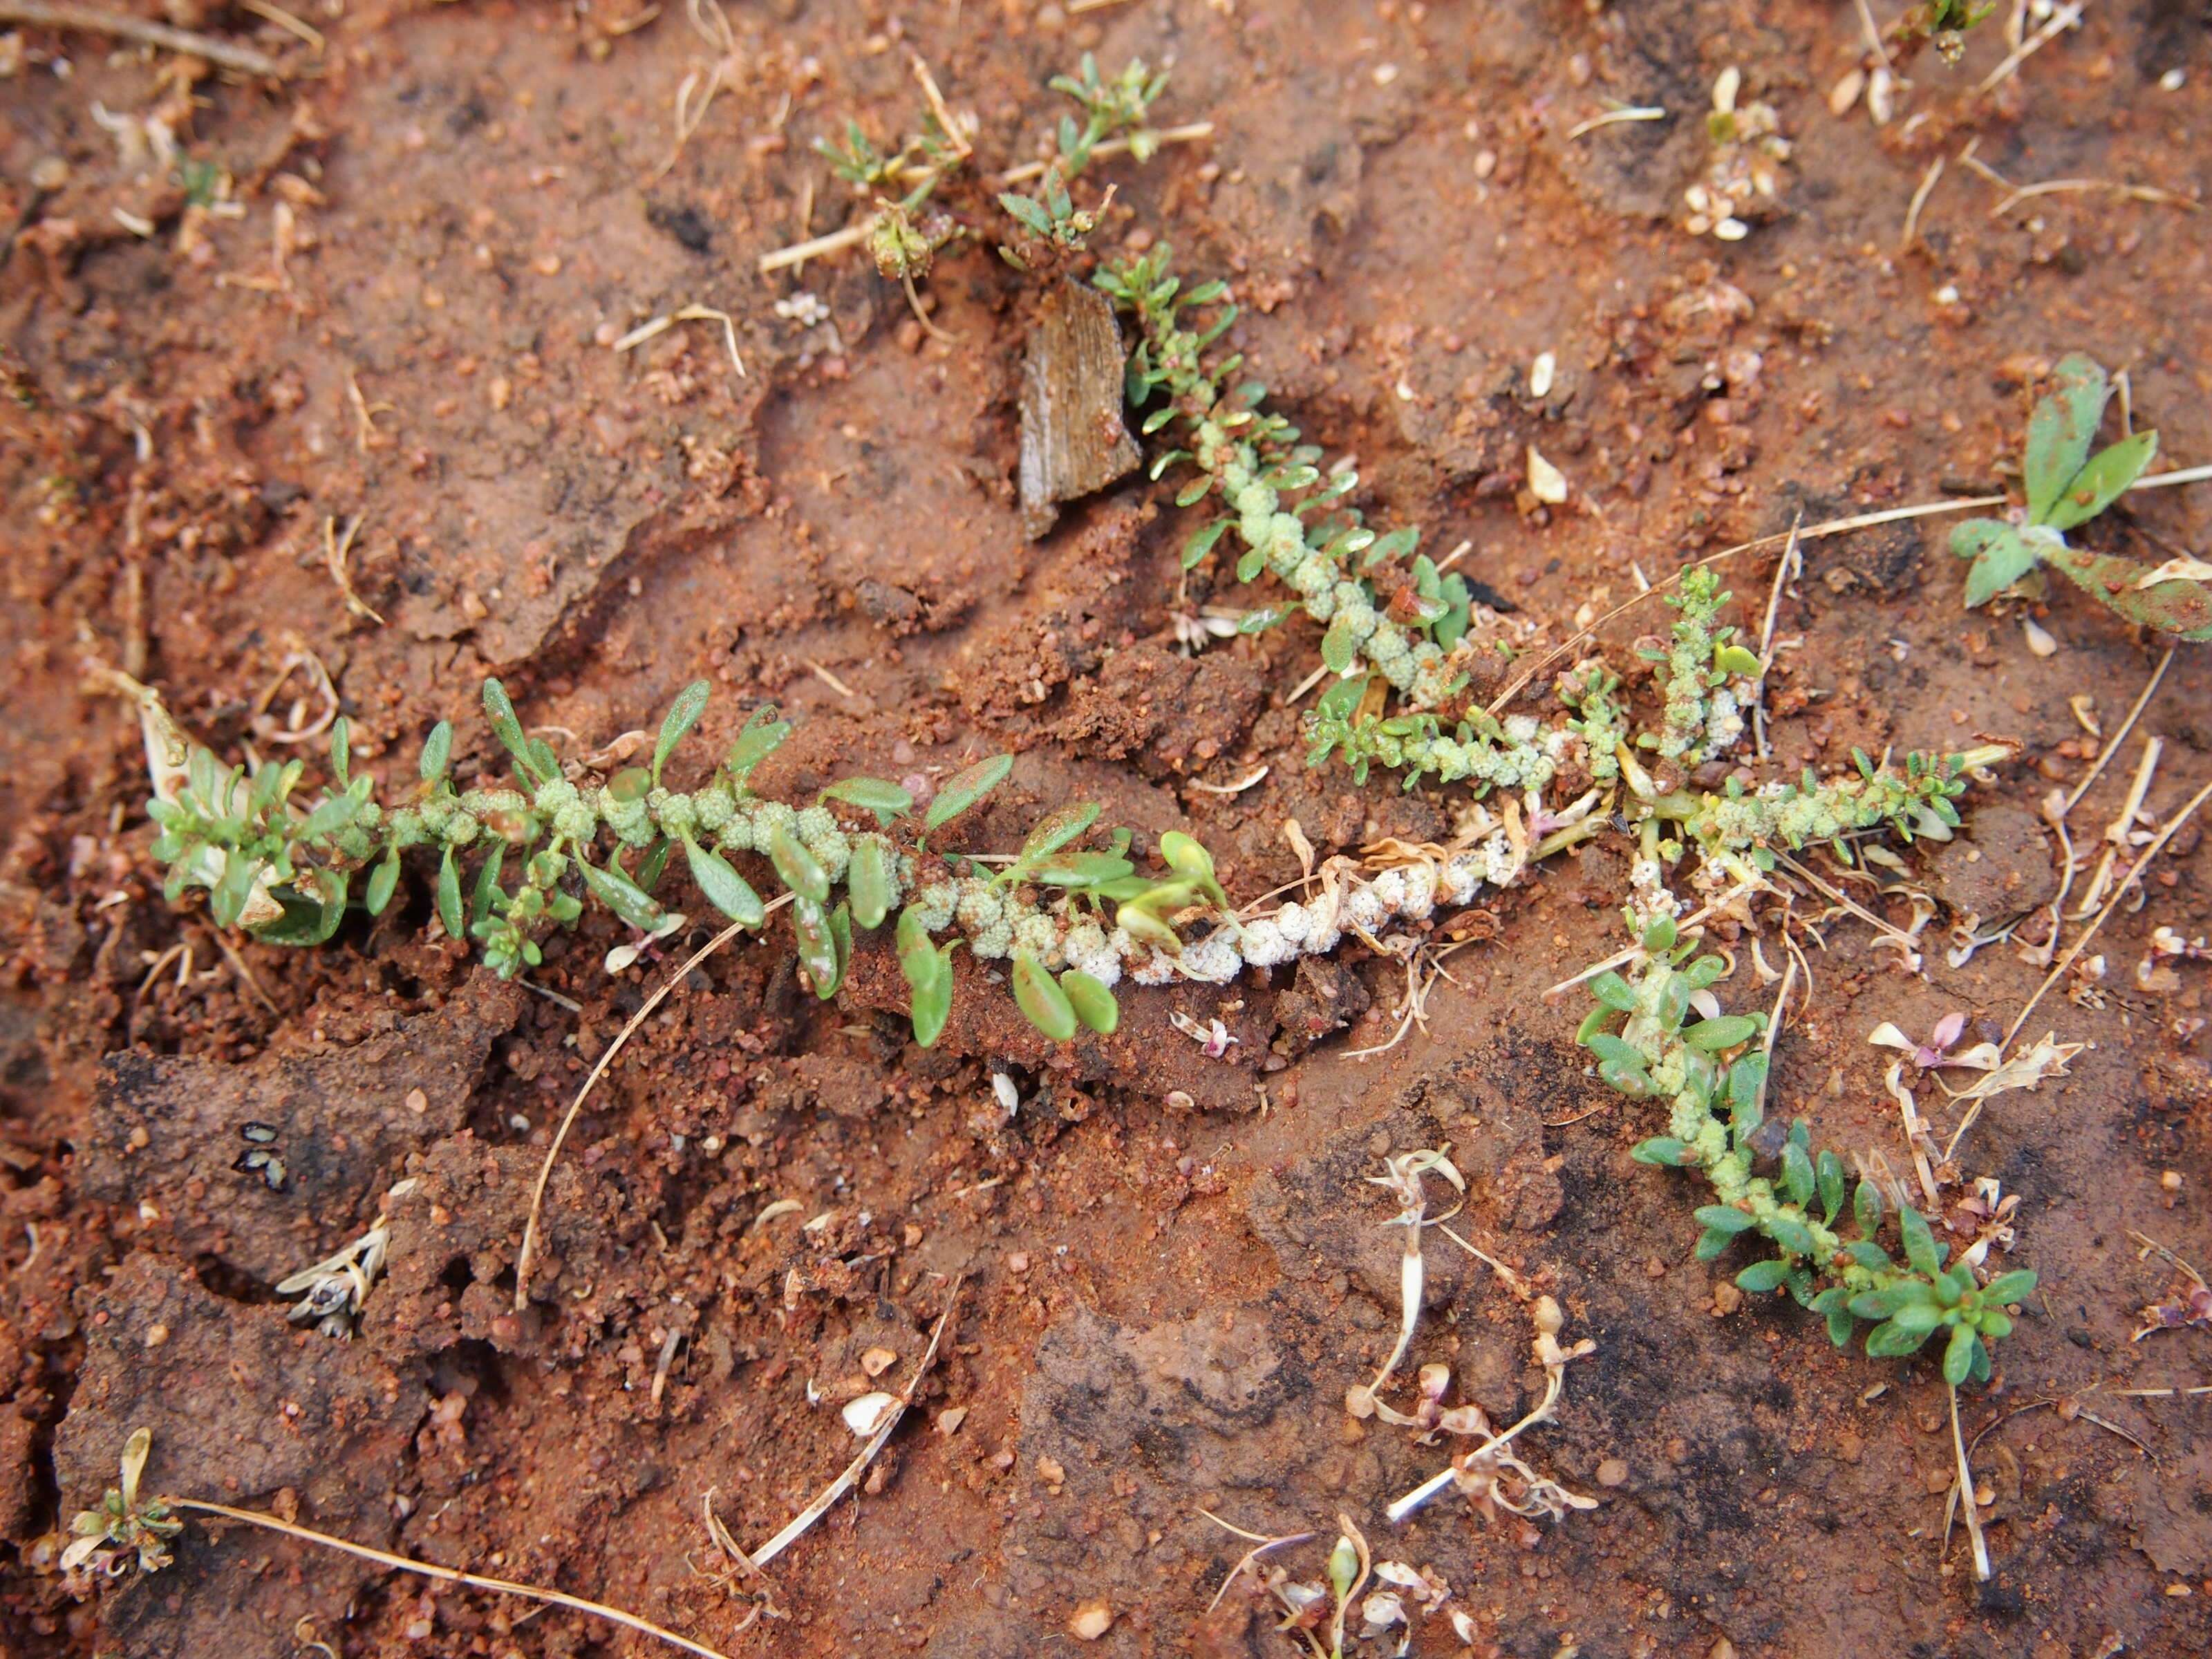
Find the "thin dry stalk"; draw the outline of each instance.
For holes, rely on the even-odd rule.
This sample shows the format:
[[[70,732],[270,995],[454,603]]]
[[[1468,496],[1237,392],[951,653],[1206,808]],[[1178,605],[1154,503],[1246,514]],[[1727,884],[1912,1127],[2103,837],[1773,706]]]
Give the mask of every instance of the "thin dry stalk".
[[[1941,178],[1946,166],[1944,158],[1939,155],[1931,162],[1910,200],[1899,247],[1899,253],[1909,252],[1917,239],[1919,217],[1926,203]]]
[[[747,374],[740,355],[732,318],[726,312],[695,303],[684,306],[672,313],[648,319],[615,342],[611,349],[618,354],[625,353],[664,332],[679,321],[716,321],[722,325],[726,347],[738,376],[743,377]]]
[[[946,1306],[933,1330],[930,1340],[902,1394],[888,1408],[859,1454],[823,1492],[771,1539],[749,1555],[749,1564],[756,1569],[765,1566],[811,1528],[855,1484],[902,1419],[933,1361],[942,1336],[957,1306],[962,1279],[954,1279]]]
[[[1237,1578],[1255,1564],[1261,1556],[1274,1549],[1311,1540],[1316,1534],[1308,1532],[1273,1538],[1267,1538],[1237,1527],[1201,1507],[1197,1512],[1237,1537],[1255,1542],[1255,1547],[1241,1558],[1224,1577],[1206,1610],[1210,1614]]]
[[[1999,1050],[2008,1051],[2045,994],[2071,967],[2082,951],[2125,897],[2130,888],[2137,883],[2164,847],[2212,793],[2212,782],[2200,788],[2160,831],[2118,884],[2110,900],[2043,981],[2009,1027]]]
[[[141,18],[104,12],[90,7],[64,3],[44,3],[42,0],[0,0],[0,22],[105,34],[162,49],[185,53],[245,73],[283,80],[289,74],[277,61],[254,49],[236,46],[201,33],[167,26]]]
[[[2103,191],[2119,198],[2177,207],[2191,212],[2203,211],[2203,204],[2190,198],[2159,187],[2125,181],[2082,178],[2066,178],[2049,180],[2015,188],[1990,210],[1989,217],[1998,218],[2025,199],[2051,194]]]
[[[384,627],[385,619],[358,596],[351,583],[348,562],[350,549],[366,515],[356,514],[348,520],[342,532],[337,529],[335,518],[326,516],[325,526],[325,562],[349,612]]]
[[[1792,538],[1809,542],[1885,524],[2008,504],[2004,495],[1985,495],[1875,511],[1771,534],[1729,547],[1690,563],[1628,599],[1534,660],[1489,704],[1487,713],[1498,714],[1555,662],[1582,647],[1597,631],[1650,598],[1668,592],[1687,571],[1716,564],[1742,554],[1784,544]],[[2212,481],[2212,464],[2140,477],[2124,493]],[[1968,156],[1961,157],[1969,165],[1990,172]]]
[[[1215,125],[1210,121],[1201,121],[1156,131],[1151,136],[1160,144],[1199,142],[1212,136]],[[1042,177],[1054,163],[1039,161],[1019,165],[1000,174],[997,182],[1004,187]],[[1117,137],[1099,142],[1090,152],[1092,160],[1128,153],[1133,145],[1127,137]]]
[[[1960,1428],[1956,1388],[1949,1388],[1949,1416],[1964,1521],[1972,1548],[1976,1581],[1987,1583],[1994,1574],[1975,1499],[1973,1480]]]
[[[727,1659],[719,1651],[690,1640],[634,1614],[567,1593],[483,1576],[421,1561],[331,1536],[268,1515],[205,1500],[168,1497],[160,1500],[176,1510],[201,1513],[267,1529],[398,1571],[473,1589],[510,1595],[583,1613],[653,1638],[680,1650],[708,1659]]]
[[[568,1108],[545,1157],[536,1181],[516,1265],[517,1281],[513,1308],[519,1313],[526,1305],[529,1271],[534,1255],[544,1198],[559,1153],[586,1098],[611,1064],[641,1024],[696,967],[743,929],[744,924],[732,922],[672,973],[639,1008],[594,1066]],[[787,893],[766,907],[770,911],[790,901]]]
[[[2061,8],[2033,34],[2012,51],[1977,88],[1977,93],[1985,94],[2017,72],[2022,63],[2063,30],[2079,24],[2084,9],[2081,0]]]
[[[2109,887],[2116,861],[2126,851],[2162,753],[2163,740],[2154,735],[2146,739],[2141,760],[2121,807],[2102,833],[2106,847],[2079,908],[2072,915],[2077,920],[2090,914],[2100,905]]]
[[[1652,121],[1665,118],[1669,112],[1663,107],[1625,106],[1613,108],[1578,123],[1569,130],[1565,136],[1571,142],[1606,126],[1623,123]]]
[[[2161,683],[2174,658],[2176,647],[2169,647],[2125,719],[2106,745],[2088,773],[2065,799],[2063,817],[2077,805],[2130,733]]]

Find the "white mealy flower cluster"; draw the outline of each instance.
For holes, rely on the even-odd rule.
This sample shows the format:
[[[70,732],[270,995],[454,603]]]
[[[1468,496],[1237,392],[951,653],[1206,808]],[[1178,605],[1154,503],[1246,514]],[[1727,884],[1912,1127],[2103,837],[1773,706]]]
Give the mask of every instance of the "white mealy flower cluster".
[[[1434,865],[1409,865],[1384,871],[1370,879],[1354,878],[1306,900],[1294,900],[1261,917],[1227,921],[1173,954],[1085,913],[1073,898],[1051,909],[1030,903],[1017,891],[976,876],[940,880],[922,885],[908,902],[932,933],[957,927],[977,958],[998,961],[1025,950],[1050,971],[1075,967],[1110,988],[1126,977],[1140,985],[1159,985],[1182,980],[1225,985],[1248,968],[1264,969],[1333,951],[1347,933],[1376,939],[1397,922],[1423,921],[1440,905],[1468,904],[1483,885],[1503,886],[1524,868],[1528,856],[1502,831]]]

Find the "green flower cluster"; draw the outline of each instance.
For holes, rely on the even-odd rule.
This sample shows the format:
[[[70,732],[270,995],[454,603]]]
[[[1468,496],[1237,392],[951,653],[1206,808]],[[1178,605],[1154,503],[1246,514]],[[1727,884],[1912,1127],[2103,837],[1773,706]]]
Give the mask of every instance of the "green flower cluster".
[[[1351,768],[1356,783],[1363,784],[1373,763],[1404,773],[1403,787],[1410,790],[1429,777],[1443,783],[1473,781],[1479,796],[1494,787],[1515,789],[1539,788],[1552,780],[1571,735],[1564,730],[1545,731],[1532,716],[1513,716],[1501,722],[1477,711],[1477,719],[1460,722],[1454,734],[1444,734],[1437,716],[1427,713],[1361,716],[1340,713],[1325,704],[1307,723],[1310,764],[1318,765],[1339,753]]]
[[[1954,801],[1966,791],[1967,773],[2003,759],[2010,751],[2001,745],[1986,745],[1941,757],[1914,750],[1905,755],[1902,771],[1887,763],[1878,765],[1862,750],[1854,750],[1855,775],[1823,781],[1808,768],[1797,783],[1778,781],[1748,789],[1733,778],[1721,792],[1692,796],[1680,793],[1656,799],[1651,806],[1659,816],[1677,819],[1686,836],[1711,852],[1802,847],[1887,825],[1910,841],[1918,835],[1945,841],[1961,821]]]
[[[1213,307],[1227,291],[1218,281],[1183,293],[1164,246],[1133,262],[1102,267],[1096,283],[1137,320],[1141,335],[1127,370],[1127,398],[1139,410],[1164,397],[1141,422],[1147,436],[1180,420],[1186,446],[1157,457],[1151,471],[1156,478],[1177,462],[1189,461],[1199,474],[1177,496],[1184,507],[1218,495],[1226,510],[1194,536],[1183,550],[1182,566],[1194,568],[1232,528],[1243,549],[1235,572],[1241,583],[1270,573],[1297,596],[1297,608],[1323,627],[1322,660],[1340,675],[1362,658],[1416,709],[1437,708],[1458,693],[1466,679],[1455,653],[1467,630],[1473,595],[1464,579],[1415,554],[1419,532],[1408,527],[1379,537],[1344,499],[1358,482],[1349,470],[1322,477],[1318,447],[1304,444],[1285,418],[1258,408],[1267,389],[1255,381],[1224,390],[1242,361],[1237,355],[1209,366],[1206,350],[1235,319],[1237,307],[1223,303],[1201,331],[1178,320],[1185,307]],[[1261,612],[1247,626],[1270,626],[1288,612]]]
[[[1627,977],[1608,970],[1589,981],[1596,1006],[1578,1032],[1606,1084],[1632,1097],[1656,1097],[1668,1103],[1668,1133],[1640,1142],[1631,1154],[1641,1163],[1699,1170],[1711,1187],[1714,1201],[1699,1208],[1698,1260],[1717,1260],[1740,1240],[1757,1236],[1774,1253],[1743,1268],[1735,1281],[1745,1291],[1787,1291],[1798,1304],[1825,1316],[1831,1341],[1844,1347],[1860,1320],[1875,1322],[1865,1341],[1870,1357],[1898,1357],[1918,1351],[1934,1334],[1944,1333],[1943,1373],[1954,1385],[1990,1376],[1990,1344],[2009,1334],[2013,1318],[2005,1310],[2034,1289],[2033,1272],[2006,1272],[1984,1285],[1965,1261],[1946,1267],[1948,1246],[1936,1241],[1924,1217],[1907,1207],[1897,1214],[1901,1262],[1877,1241],[1885,1207],[1874,1185],[1861,1179],[1849,1195],[1856,1236],[1846,1240],[1837,1230],[1847,1204],[1844,1162],[1829,1149],[1814,1155],[1802,1117],[1779,1135],[1762,1120],[1768,1056],[1755,1045],[1765,1025],[1763,1015],[1718,1015],[1692,1019],[1695,1000],[1727,970],[1723,960],[1678,940],[1673,920],[1662,917],[1644,932],[1639,966]],[[1769,1157],[1777,1161],[1772,1175],[1757,1172]]]
[[[1762,671],[1758,657],[1735,641],[1735,629],[1717,624],[1718,614],[1732,598],[1709,568],[1693,567],[1684,572],[1675,589],[1664,601],[1678,612],[1669,646],[1663,657],[1646,653],[1662,664],[1666,696],[1661,732],[1639,737],[1640,746],[1655,750],[1669,772],[1685,771],[1729,750],[1744,734],[1747,695],[1730,684],[1757,680]]]

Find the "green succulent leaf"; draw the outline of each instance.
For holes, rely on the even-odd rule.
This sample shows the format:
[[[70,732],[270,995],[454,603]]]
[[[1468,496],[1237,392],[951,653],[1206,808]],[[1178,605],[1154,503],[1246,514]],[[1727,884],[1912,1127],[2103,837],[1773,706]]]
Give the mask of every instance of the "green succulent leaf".
[[[2009,589],[2036,568],[2039,556],[2038,548],[2014,526],[1987,520],[1969,521],[1953,531],[1952,544],[1954,550],[1972,560],[1966,584],[1965,605],[1975,609]]]
[[[789,822],[779,823],[772,833],[769,849],[772,865],[787,888],[818,906],[826,904],[831,884],[824,867],[793,832]]]
[[[1058,983],[1081,1024],[1099,1035],[1112,1035],[1118,1027],[1119,1007],[1111,989],[1095,976],[1073,968],[1060,974]]]
[[[1651,1137],[1631,1148],[1630,1157],[1636,1161],[1657,1166],[1679,1167],[1693,1164],[1695,1160],[1694,1150],[1680,1139],[1671,1137]]]
[[[1211,523],[1188,538],[1182,551],[1180,562],[1182,569],[1189,570],[1201,562],[1233,520],[1224,517]]]
[[[1754,1217],[1731,1206],[1712,1205],[1698,1208],[1694,1218],[1705,1228],[1732,1236],[1756,1228],[1758,1223]]]
[[[718,853],[686,836],[683,844],[692,878],[707,901],[730,920],[749,928],[760,928],[766,918],[765,906],[756,891]]]
[[[1973,1328],[1962,1325],[1954,1330],[1945,1352],[1942,1368],[1945,1380],[1954,1388],[1967,1382],[1973,1370],[1972,1351],[1979,1346],[1980,1338]]]
[[[848,891],[854,921],[866,929],[878,927],[888,915],[891,896],[891,880],[885,844],[874,837],[861,837],[854,842],[847,875]]]
[[[524,732],[512,703],[500,680],[488,678],[483,688],[483,701],[488,719],[496,736],[510,753],[525,779],[532,784],[548,781],[551,775],[542,769],[542,756]]]
[[[472,933],[477,924],[498,913],[504,897],[498,883],[507,848],[505,842],[495,840],[479,870],[471,890],[469,914]]]
[[[2035,1289],[2038,1276],[2033,1270],[2013,1270],[1999,1275],[1983,1288],[1982,1296],[1985,1306],[2022,1303]]]
[[[1085,833],[1101,815],[1102,805],[1092,800],[1069,804],[1049,813],[1032,828],[1022,848],[1018,863],[1024,866],[1039,863]]]
[[[1936,1251],[1931,1230],[1924,1218],[1915,1209],[1905,1207],[1899,1212],[1900,1236],[1908,1261],[1916,1271],[1931,1277],[1941,1271],[1941,1260]]]
[[[1812,1255],[1818,1248],[1814,1235],[1802,1220],[1784,1210],[1768,1216],[1763,1224],[1763,1232],[1776,1244],[1794,1255]]]
[[[401,871],[399,854],[396,846],[371,872],[364,890],[364,906],[371,917],[380,916],[389,903],[395,892]]]
[[[865,809],[874,815],[879,824],[886,824],[910,810],[914,803],[910,793],[897,784],[884,780],[867,777],[853,777],[833,783],[821,792],[823,799],[837,800]]]
[[[739,789],[746,788],[753,771],[787,738],[792,729],[790,724],[779,719],[775,704],[761,706],[751,714],[726,757],[724,767]]]
[[[1769,1292],[1779,1288],[1788,1280],[1791,1265],[1786,1260],[1772,1259],[1753,1263],[1739,1273],[1735,1280],[1738,1288],[1751,1293]]]
[[[1030,1023],[1054,1042],[1066,1042],[1073,1037],[1079,1020],[1068,994],[1054,981],[1035,956],[1025,951],[1015,953],[1012,982],[1017,1005]]]
[[[577,866],[592,896],[615,913],[624,923],[649,933],[661,926],[665,914],[660,906],[630,878],[614,867],[595,866],[579,858]]]
[[[678,695],[665,717],[655,747],[650,768],[651,781],[657,787],[660,781],[663,767],[672,750],[703,714],[710,695],[710,683],[703,679],[691,682]]]
[[[1684,1040],[1692,1048],[1705,1054],[1717,1054],[1756,1037],[1761,1030],[1761,1020],[1756,1016],[1736,1014],[1704,1020],[1685,1031]]]
[[[1736,1235],[1709,1227],[1700,1232],[1693,1254],[1697,1261],[1705,1261],[1717,1260],[1730,1248]]]
[[[1878,1192],[1872,1182],[1862,1180],[1857,1185],[1853,1194],[1854,1218],[1862,1233],[1870,1238],[1879,1227],[1883,1214],[1883,1205]]]
[[[1812,1161],[1802,1146],[1793,1140],[1785,1143],[1782,1152],[1782,1179],[1791,1201],[1802,1206],[1812,1200],[1816,1187],[1816,1178]]]
[[[2042,523],[2081,470],[2087,459],[2111,391],[2106,371],[2093,360],[2079,353],[2068,356],[2055,368],[2051,391],[2039,401],[2030,417],[2023,459],[2023,472],[2031,521]]]
[[[972,807],[1004,781],[1012,770],[1012,757],[1000,754],[975,763],[947,780],[933,799],[925,818],[926,827],[933,831]]]
[[[1929,1331],[1905,1328],[1893,1320],[1875,1327],[1869,1333],[1866,1341],[1866,1352],[1869,1358],[1902,1358],[1917,1352],[1926,1341]]]
[[[2152,570],[2138,562],[2070,548],[2053,549],[2046,560],[2089,595],[2128,621],[2196,642],[2212,641],[2212,589],[2203,583],[2186,579],[2172,579],[2142,586]]]
[[[449,938],[459,939],[466,937],[459,875],[453,847],[448,845],[443,849],[436,890],[436,909]]]
[[[350,756],[349,722],[345,717],[339,717],[332,726],[331,751],[332,775],[339,789],[345,790],[350,787],[349,768]]]
[[[1832,1151],[1822,1150],[1816,1162],[1817,1188],[1825,1218],[1832,1226],[1843,1208],[1845,1194],[1845,1176],[1841,1158]]]
[[[1609,970],[1594,976],[1588,983],[1591,996],[1606,1007],[1622,1012],[1633,1012],[1637,1006],[1636,994],[1619,973]]]
[[[2075,527],[2102,513],[2141,476],[2156,453],[2158,433],[2146,429],[2121,439],[2098,453],[2081,468],[2041,521],[2063,532]]]
[[[445,778],[449,769],[453,729],[450,722],[441,720],[434,726],[425,742],[418,763],[419,775],[424,783],[434,785]]]

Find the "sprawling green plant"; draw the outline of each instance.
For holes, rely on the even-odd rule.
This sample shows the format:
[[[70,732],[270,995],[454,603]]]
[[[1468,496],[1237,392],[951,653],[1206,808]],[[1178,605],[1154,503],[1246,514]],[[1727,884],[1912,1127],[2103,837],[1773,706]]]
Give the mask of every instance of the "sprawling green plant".
[[[348,723],[332,728],[330,789],[308,806],[295,805],[305,766],[298,760],[230,768],[177,732],[155,701],[146,704],[155,793],[149,804],[169,898],[206,888],[215,919],[272,944],[317,945],[331,938],[352,904],[376,916],[392,902],[410,850],[436,856],[436,911],[448,935],[477,940],[488,965],[505,978],[540,963],[543,931],[574,924],[592,899],[650,939],[684,923],[654,896],[678,851],[702,897],[732,921],[759,928],[769,908],[732,859],[750,855],[757,876],[784,888],[803,966],[824,1000],[842,984],[855,928],[878,929],[906,902],[895,928],[901,966],[913,989],[916,1037],[933,1043],[951,1007],[951,951],[964,941],[982,956],[1012,958],[1017,1002],[1051,1036],[1071,1037],[1076,1023],[1110,1032],[1118,1018],[1111,988],[1125,954],[1065,908],[1073,898],[1115,902],[1148,940],[1181,941],[1159,916],[1224,901],[1202,850],[1186,837],[1163,844],[1172,870],[1197,851],[1206,881],[1138,878],[1121,830],[1106,853],[1074,847],[1099,816],[1095,803],[1064,809],[1039,824],[1014,860],[998,874],[962,854],[931,854],[927,837],[974,807],[1008,775],[1011,757],[994,756],[946,781],[922,812],[900,785],[869,776],[840,779],[799,807],[754,793],[752,774],[791,731],[772,707],[756,711],[704,785],[689,793],[666,787],[662,769],[707,706],[707,683],[688,686],[664,719],[649,766],[624,768],[601,784],[572,780],[550,744],[525,732],[500,682],[484,684],[485,712],[513,763],[514,781],[457,789],[451,775],[453,727],[441,721],[423,744],[417,786],[398,805],[380,803],[372,778],[351,771]],[[1024,896],[1039,889],[1060,895],[1056,912]],[[957,925],[964,935],[941,945],[931,935]]]
[[[1674,921],[1662,915],[1644,928],[1637,964],[1627,975],[1607,970],[1588,982],[1596,1006],[1578,1032],[1605,1082],[1623,1094],[1668,1103],[1668,1133],[1639,1142],[1631,1155],[1644,1163],[1698,1171],[1711,1188],[1713,1201],[1698,1209],[1699,1261],[1717,1260],[1741,1241],[1761,1240],[1772,1252],[1741,1269],[1735,1282],[1747,1292],[1785,1291],[1803,1307],[1825,1316],[1830,1340],[1844,1347],[1860,1321],[1874,1321],[1864,1346],[1870,1357],[1904,1357],[1942,1334],[1944,1376],[1954,1385],[1990,1376],[1990,1345],[2013,1328],[2007,1306],[2023,1300],[2037,1282],[2032,1271],[2005,1272],[1984,1285],[1966,1262],[1945,1267],[1948,1249],[1917,1211],[1901,1208],[1896,1218],[1901,1261],[1878,1240],[1885,1206],[1872,1182],[1849,1182],[1843,1160],[1832,1150],[1812,1151],[1808,1124],[1798,1117],[1784,1133],[1762,1118],[1769,1056],[1759,1047],[1765,1016],[1710,1012],[1695,1018],[1700,996],[1727,971],[1723,959],[1678,939]],[[1846,1239],[1838,1231],[1848,1207],[1856,1236]]]
[[[2074,353],[2057,364],[2051,392],[2039,400],[2031,416],[2022,459],[2026,506],[2013,518],[1967,520],[1951,532],[1952,550],[1969,564],[1964,599],[1970,609],[2026,586],[2042,568],[2056,568],[2096,600],[2126,620],[2197,641],[2212,640],[2212,593],[2193,573],[2203,568],[2191,560],[2152,568],[2136,561],[2072,547],[2065,535],[2101,514],[2138,480],[2157,453],[2156,432],[2135,432],[2090,454],[2112,389],[2104,368],[2085,356]]]

